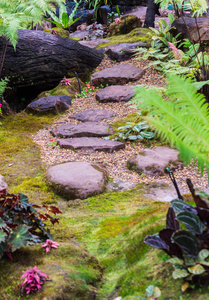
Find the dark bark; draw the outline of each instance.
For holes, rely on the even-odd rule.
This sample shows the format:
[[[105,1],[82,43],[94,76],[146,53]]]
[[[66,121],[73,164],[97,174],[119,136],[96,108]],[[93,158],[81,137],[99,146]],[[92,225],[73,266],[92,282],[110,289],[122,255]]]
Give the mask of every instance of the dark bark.
[[[155,14],[156,14],[160,15],[159,10],[159,4],[157,4],[153,1],[155,0],[149,0],[148,3],[147,7],[145,20],[144,25],[145,28],[153,27],[154,29],[155,25],[154,27],[155,18]]]
[[[75,76],[74,72],[76,71],[78,75],[82,80],[86,80],[90,75],[93,69],[97,67],[103,58],[103,52],[100,50],[96,50],[82,45],[75,41],[40,31],[20,30],[18,34],[19,38],[15,52],[10,42],[8,45],[2,73],[2,77],[8,77],[10,81],[8,86],[12,87],[19,99],[22,98],[33,98],[42,91],[55,87],[64,76],[69,77]],[[2,37],[0,40],[0,54],[4,45]],[[11,89],[9,93],[11,94]]]

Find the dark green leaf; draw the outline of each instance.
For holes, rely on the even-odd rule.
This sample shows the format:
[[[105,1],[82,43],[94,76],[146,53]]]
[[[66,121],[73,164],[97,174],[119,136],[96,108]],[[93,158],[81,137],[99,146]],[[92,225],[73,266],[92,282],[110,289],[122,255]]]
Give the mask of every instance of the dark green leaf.
[[[16,228],[12,233],[9,238],[9,243],[13,244],[12,245],[13,251],[20,248],[21,246],[26,247],[27,244],[30,239],[31,241],[31,235],[29,231],[30,227],[24,225]]]
[[[182,250],[184,254],[191,258],[196,258],[200,250],[200,243],[197,237],[192,232],[185,230],[179,230],[173,234],[172,239]]]
[[[7,235],[4,231],[0,230],[0,243],[5,242]]]
[[[203,230],[203,224],[198,216],[190,212],[182,212],[178,214],[176,218],[177,218],[177,220],[183,223],[186,227],[188,229],[197,234],[201,234]]]
[[[181,213],[179,212],[183,212],[185,211],[184,208],[186,206],[193,207],[182,200],[180,199],[175,199],[171,201],[171,205],[172,207],[176,213],[177,214]]]
[[[19,195],[20,199],[19,197],[22,207],[23,205],[23,208],[27,209],[28,205],[28,197],[22,193],[19,193]]]

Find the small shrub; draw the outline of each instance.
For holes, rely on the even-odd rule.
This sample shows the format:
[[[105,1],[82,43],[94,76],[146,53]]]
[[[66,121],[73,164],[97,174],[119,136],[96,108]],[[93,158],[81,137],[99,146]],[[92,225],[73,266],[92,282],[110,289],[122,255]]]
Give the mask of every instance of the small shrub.
[[[48,214],[50,212],[56,215],[62,212],[56,207],[54,206],[46,206],[48,205],[39,206],[28,202],[28,197],[20,192],[18,195],[6,193],[6,190],[1,190],[0,193],[0,260],[5,252],[11,258],[10,250],[13,252],[22,246],[25,247],[28,245],[32,245],[42,241],[44,241],[48,238],[53,239],[50,233],[49,229],[45,229],[45,225],[42,220],[50,220],[52,224],[58,223],[58,219]],[[46,209],[48,213],[40,213],[35,209]]]
[[[88,96],[91,92],[95,91],[95,87],[93,86],[89,86],[91,85],[87,83],[85,88],[84,88],[80,94],[79,93],[75,93],[75,98],[77,98],[84,97],[84,98],[88,97]]]

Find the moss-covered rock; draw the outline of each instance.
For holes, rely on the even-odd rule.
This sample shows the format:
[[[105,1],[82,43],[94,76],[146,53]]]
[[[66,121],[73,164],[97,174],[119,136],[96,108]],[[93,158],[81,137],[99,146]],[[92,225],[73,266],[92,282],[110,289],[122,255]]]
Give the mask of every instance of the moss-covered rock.
[[[101,48],[106,48],[107,46],[122,43],[129,43],[142,42],[151,43],[153,34],[154,33],[150,30],[146,28],[136,28],[131,31],[131,32],[127,34],[123,34],[115,36],[108,37],[108,43],[104,38],[104,43],[100,43],[96,48],[98,49]]]
[[[79,93],[79,85],[76,77],[72,77],[74,78],[69,78],[71,83],[71,85],[61,85],[59,82],[59,85],[53,89],[48,91],[45,91],[41,93],[37,96],[36,100],[41,98],[44,97],[52,96],[57,95],[61,96],[64,95],[69,95],[72,99],[75,95],[75,93]],[[81,87],[82,88],[86,87],[85,86],[85,84],[80,80],[79,79]]]
[[[125,15],[127,16],[123,16],[120,18],[120,22],[116,23],[116,22],[110,24],[108,36],[112,36],[130,33],[133,29],[141,27],[142,24],[141,19],[134,15]]]
[[[54,27],[51,29],[46,29],[43,31],[50,33],[58,35],[62,37],[75,40],[79,41],[80,40],[79,38],[71,37],[69,35],[69,31],[62,28]]]

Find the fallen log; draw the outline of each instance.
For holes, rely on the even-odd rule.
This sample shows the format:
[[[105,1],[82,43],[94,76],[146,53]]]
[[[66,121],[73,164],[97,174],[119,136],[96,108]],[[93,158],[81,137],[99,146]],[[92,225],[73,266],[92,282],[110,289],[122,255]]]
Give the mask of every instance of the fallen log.
[[[90,48],[80,44],[76,41],[41,31],[23,30],[19,30],[18,34],[19,36],[18,43],[15,51],[10,43],[8,45],[2,73],[2,77],[8,77],[10,81],[9,85],[15,92],[19,99],[22,97],[28,99],[29,95],[31,99],[37,96],[38,93],[55,87],[64,76],[69,77],[75,76],[75,70],[81,80],[86,81],[90,74],[99,64],[103,58],[103,51]],[[0,54],[3,47],[3,38],[0,38]]]

